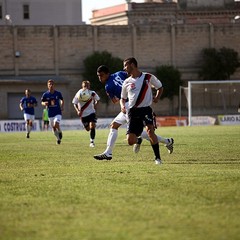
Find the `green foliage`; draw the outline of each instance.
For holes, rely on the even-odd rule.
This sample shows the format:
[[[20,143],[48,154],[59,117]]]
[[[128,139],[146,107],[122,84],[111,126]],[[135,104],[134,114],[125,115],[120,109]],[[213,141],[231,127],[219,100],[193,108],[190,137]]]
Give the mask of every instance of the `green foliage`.
[[[102,51],[104,52],[95,52],[84,60],[84,68],[85,70],[83,74],[83,77],[91,82],[91,89],[95,90],[100,95],[101,99],[101,101],[106,102],[108,102],[108,98],[105,92],[104,86],[102,85],[97,76],[97,68],[101,65],[107,65],[111,73],[122,70],[123,66],[123,60],[117,57],[113,57],[112,54],[106,51]]]
[[[161,154],[164,164],[159,166],[154,164],[153,151],[148,141],[143,141],[140,152],[136,155],[132,151],[132,147],[127,145],[125,138],[125,129],[119,129],[119,133],[111,161],[95,161],[92,156],[104,150],[109,130],[96,130],[96,148],[89,148],[89,133],[83,130],[73,131],[64,131],[61,145],[56,145],[54,136],[52,132],[31,132],[30,140],[25,138],[25,133],[0,133],[0,144],[1,148],[0,161],[0,190],[1,194],[0,203],[0,239],[7,240],[17,239],[22,240],[77,240],[81,239],[92,240],[104,240],[108,239],[125,240],[133,239],[146,240],[171,240],[176,239],[181,240],[192,239],[196,240],[209,239],[214,240],[225,239],[238,240],[240,235],[239,220],[240,185],[239,164],[240,126],[176,127],[165,127],[157,129],[157,133],[163,136],[171,136],[176,140],[173,154],[169,155],[166,148],[161,144]]]
[[[173,98],[175,95],[179,95],[179,87],[182,83],[181,78],[181,74],[179,70],[172,66],[167,65],[163,65],[161,66],[156,68],[156,75],[161,82],[162,82],[164,90],[163,91],[163,95],[162,93],[161,99],[168,98],[171,100],[173,100]]]
[[[230,77],[236,70],[240,65],[239,59],[238,56],[238,52],[232,49],[223,47],[224,48],[222,48],[218,50],[214,48],[206,48],[202,50],[199,76],[204,80],[225,80],[230,79]]]

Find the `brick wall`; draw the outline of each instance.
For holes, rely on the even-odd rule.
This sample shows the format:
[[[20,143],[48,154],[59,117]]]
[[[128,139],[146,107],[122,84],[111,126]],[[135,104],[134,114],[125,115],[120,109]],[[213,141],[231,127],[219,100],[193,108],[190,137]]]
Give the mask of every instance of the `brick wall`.
[[[234,48],[240,55],[240,22],[228,24],[167,25],[155,24],[151,25],[123,26],[93,26],[89,25],[69,26],[0,26],[0,78],[4,79],[5,77],[38,76],[59,75],[68,81],[69,99],[71,99],[80,86],[82,78],[83,64],[84,59],[95,51],[102,51],[106,50],[123,59],[130,56],[135,56],[139,62],[139,66],[143,70],[154,72],[155,67],[164,64],[171,64],[176,66],[182,73],[182,79],[186,81],[198,79],[198,70],[200,53],[203,48],[212,47],[220,48],[225,47]],[[66,117],[70,117],[74,116],[74,112],[70,103],[66,110]],[[159,114],[168,114],[169,107],[166,103],[159,110]],[[231,78],[234,79],[240,79],[240,70]],[[39,88],[45,89],[47,85],[39,83]],[[8,116],[0,110],[0,118]],[[20,57],[15,57],[15,51],[20,51]],[[5,99],[3,93],[0,89],[0,99]],[[174,103],[177,108],[177,98]]]

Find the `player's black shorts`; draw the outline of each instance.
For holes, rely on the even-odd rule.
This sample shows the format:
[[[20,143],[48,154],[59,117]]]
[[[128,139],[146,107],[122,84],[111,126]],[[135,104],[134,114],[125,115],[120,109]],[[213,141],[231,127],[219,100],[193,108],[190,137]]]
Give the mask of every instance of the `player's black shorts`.
[[[144,127],[147,125],[153,125],[153,112],[151,107],[150,106],[148,107],[136,108],[134,107],[130,109],[128,113],[129,121],[127,132],[129,135],[129,133],[133,133],[137,135],[138,136],[140,136],[142,132]]]
[[[87,128],[88,127],[90,122],[92,122],[96,123],[97,122],[97,118],[95,113],[93,113],[85,117],[82,117],[81,120],[85,128]]]
[[[49,121],[48,120],[44,120],[44,125],[49,125]]]

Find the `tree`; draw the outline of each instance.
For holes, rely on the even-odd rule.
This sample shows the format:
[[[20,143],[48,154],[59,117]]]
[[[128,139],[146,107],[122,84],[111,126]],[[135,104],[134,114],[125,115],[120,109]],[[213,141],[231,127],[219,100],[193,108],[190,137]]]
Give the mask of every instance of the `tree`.
[[[108,98],[105,92],[105,89],[103,85],[99,80],[97,76],[97,68],[101,65],[105,65],[109,67],[110,72],[115,72],[121,70],[123,67],[123,60],[117,57],[113,57],[112,54],[106,51],[100,52],[96,51],[91,55],[86,58],[83,62],[85,71],[84,70],[83,77],[88,80],[89,80],[91,84],[91,88],[97,91],[97,92],[101,98],[102,101],[108,103]]]
[[[206,48],[202,50],[201,56],[200,69],[199,76],[204,80],[223,80],[230,79],[230,77],[236,70],[240,65],[238,54],[235,50],[224,47],[218,50],[214,48]]]
[[[164,90],[162,95],[161,98],[162,99],[167,98],[171,100],[173,100],[173,98],[175,95],[179,95],[179,87],[182,83],[181,79],[181,75],[180,71],[172,66],[168,65],[163,65],[161,66],[156,68],[156,75],[161,82],[162,82]]]
[[[167,98],[170,100],[171,104],[172,113],[174,112],[174,108],[173,101],[175,95],[178,96],[179,94],[179,88],[181,85],[182,84],[181,75],[180,71],[176,68],[172,66],[168,65],[163,65],[159,67],[156,67],[156,75],[163,85],[163,93],[161,97],[161,99]]]

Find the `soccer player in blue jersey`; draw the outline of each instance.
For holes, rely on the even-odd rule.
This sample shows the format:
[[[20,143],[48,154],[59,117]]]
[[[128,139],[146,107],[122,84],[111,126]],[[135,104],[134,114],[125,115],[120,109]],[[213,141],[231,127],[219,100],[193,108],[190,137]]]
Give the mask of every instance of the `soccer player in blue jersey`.
[[[54,81],[55,80],[49,79],[47,83],[48,91],[44,92],[41,99],[41,104],[48,107],[48,113],[50,124],[53,130],[54,135],[55,135],[57,140],[57,144],[60,144],[61,142],[62,136],[62,132],[60,128],[60,124],[62,117],[62,113],[64,105],[64,100],[62,95],[61,92],[55,90],[55,86]]]
[[[25,92],[25,97],[23,97],[20,101],[19,108],[20,106],[21,111],[25,112],[24,113],[24,119],[26,123],[26,138],[30,138],[30,133],[32,129],[33,123],[35,119],[35,116],[34,107],[38,106],[37,105],[37,101],[35,97],[31,96],[31,91],[30,89],[26,89]]]
[[[105,89],[106,93],[114,104],[118,104],[120,100],[123,82],[128,78],[128,74],[124,71],[119,71],[115,73],[111,74],[107,66],[102,65],[97,68],[97,75],[101,83],[105,84]],[[120,112],[114,119],[110,125],[110,130],[107,141],[107,146],[104,152],[100,154],[94,156],[95,159],[100,160],[112,160],[112,151],[118,135],[118,128],[123,124],[127,123],[128,117],[126,113]],[[173,138],[164,138],[158,135],[158,141],[165,144],[167,148],[169,153],[173,152]],[[149,140],[148,134],[144,130],[135,145],[134,143],[133,150],[135,153],[139,152],[141,143],[143,138]]]

